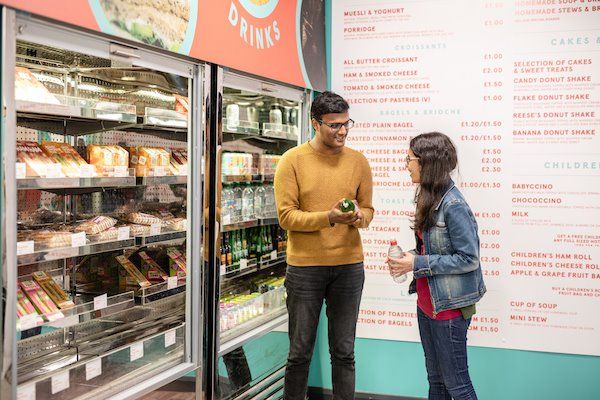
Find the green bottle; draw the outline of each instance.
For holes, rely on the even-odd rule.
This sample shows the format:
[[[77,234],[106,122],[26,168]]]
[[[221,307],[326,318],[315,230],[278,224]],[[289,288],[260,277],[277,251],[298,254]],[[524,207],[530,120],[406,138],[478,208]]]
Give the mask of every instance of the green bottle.
[[[343,212],[350,212],[355,211],[355,205],[353,201],[345,197],[340,205],[340,210]]]

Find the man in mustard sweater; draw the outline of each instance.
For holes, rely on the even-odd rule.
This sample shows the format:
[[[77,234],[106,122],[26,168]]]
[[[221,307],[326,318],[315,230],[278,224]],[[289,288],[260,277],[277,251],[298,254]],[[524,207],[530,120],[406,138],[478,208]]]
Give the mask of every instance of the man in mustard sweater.
[[[280,226],[288,231],[288,237],[286,281],[290,347],[286,370],[284,396],[285,400],[305,400],[309,367],[313,352],[320,312],[324,299],[326,304],[334,399],[339,400],[354,400],[355,377],[354,346],[357,320],[364,279],[362,243],[358,229],[367,227],[372,219],[374,210],[372,204],[372,175],[368,161],[361,153],[345,147],[345,140],[354,121],[349,118],[349,104],[337,94],[325,92],[313,101],[311,109],[311,121],[316,133],[314,139],[286,152],[278,165],[275,177],[275,194]],[[339,207],[344,197],[353,200],[356,206],[353,212],[342,212]]]

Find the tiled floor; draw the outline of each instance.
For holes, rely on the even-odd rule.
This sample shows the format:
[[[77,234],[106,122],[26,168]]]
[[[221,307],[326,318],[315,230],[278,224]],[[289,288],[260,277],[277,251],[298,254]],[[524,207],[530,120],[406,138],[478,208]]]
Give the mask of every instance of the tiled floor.
[[[194,382],[182,381],[175,381],[155,391],[140,398],[142,400],[193,400],[195,397],[195,387]]]

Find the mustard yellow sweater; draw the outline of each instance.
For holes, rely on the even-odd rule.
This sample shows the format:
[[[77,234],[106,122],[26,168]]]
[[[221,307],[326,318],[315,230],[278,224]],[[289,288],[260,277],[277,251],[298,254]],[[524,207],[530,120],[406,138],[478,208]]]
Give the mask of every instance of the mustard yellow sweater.
[[[362,154],[354,150],[344,147],[341,153],[334,155],[319,154],[308,142],[286,152],[278,164],[274,183],[279,222],[282,228],[288,231],[287,263],[294,266],[331,266],[355,263],[363,261],[363,252],[361,238],[357,228],[344,224],[329,225],[328,211],[342,198],[357,200],[364,217],[361,228],[367,227],[372,219],[374,210],[372,204],[372,175],[368,161]]]

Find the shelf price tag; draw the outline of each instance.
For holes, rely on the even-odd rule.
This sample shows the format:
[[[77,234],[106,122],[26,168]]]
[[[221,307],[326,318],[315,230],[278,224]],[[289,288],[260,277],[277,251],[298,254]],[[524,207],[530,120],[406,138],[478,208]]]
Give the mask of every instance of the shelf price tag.
[[[107,295],[105,292],[105,294],[98,296],[94,297],[94,301],[93,299],[94,305],[94,311],[103,309],[107,307]]]
[[[75,233],[71,235],[71,236],[72,244],[71,242],[72,247],[76,247],[85,246],[86,244],[86,233],[84,232],[78,232],[80,233]]]
[[[153,175],[157,177],[163,176],[167,175],[165,173],[165,167],[163,166],[156,166],[153,171]]]
[[[56,375],[52,376],[51,381],[51,393],[54,394],[69,388],[70,384],[69,379],[69,371],[65,371]]]
[[[143,342],[137,342],[139,343],[135,343],[130,346],[130,361],[132,362],[143,357],[144,355],[144,351]]]
[[[222,276],[226,275],[227,271],[227,266],[223,264],[220,267],[220,275]]]
[[[117,177],[127,177],[128,175],[128,167],[126,166],[114,166],[114,176]]]
[[[86,381],[88,381],[92,379],[101,375],[102,373],[102,360],[101,358],[97,358],[85,364],[86,370]]]
[[[58,178],[62,176],[62,171],[61,164],[59,163],[51,163],[53,164],[48,164],[46,170],[46,177],[49,178]]]
[[[34,252],[34,241],[23,241],[21,242],[17,242],[17,255],[21,255],[30,254]]]
[[[17,400],[35,400],[36,398],[36,390],[35,384],[27,384],[29,385],[22,386],[18,386],[17,389]]]
[[[176,330],[173,330],[166,332],[165,335],[164,334],[165,348],[169,347],[175,344],[176,342]]]
[[[37,314],[33,313],[31,314],[25,315],[23,316],[19,319],[20,331],[22,331],[36,327],[38,323],[39,319]]]
[[[118,227],[118,240],[126,240],[130,238],[130,227],[128,226]]]
[[[15,170],[16,174],[16,179],[25,179],[26,177],[26,164],[21,162],[18,162],[17,161]]]
[[[172,276],[167,278],[167,288],[168,290],[176,288],[178,285],[178,277],[176,276]]]
[[[80,175],[80,177],[85,178],[89,178],[93,177],[94,173],[94,166],[92,165],[86,164],[84,165],[80,165],[79,169]]]
[[[159,235],[161,232],[161,224],[152,224],[150,227],[150,235],[152,236]]]
[[[272,261],[277,259],[277,250],[273,250],[270,254],[270,258]]]
[[[248,266],[248,260],[246,259],[240,259],[240,270],[246,269]]]

